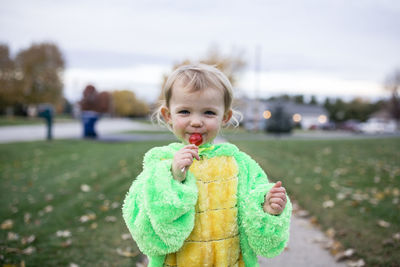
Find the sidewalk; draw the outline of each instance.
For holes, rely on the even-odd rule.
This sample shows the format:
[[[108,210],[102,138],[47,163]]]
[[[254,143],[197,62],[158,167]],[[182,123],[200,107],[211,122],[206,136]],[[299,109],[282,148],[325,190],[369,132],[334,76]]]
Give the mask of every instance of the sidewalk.
[[[45,125],[32,125],[10,126],[0,127],[0,143],[44,140],[46,139],[47,129]],[[133,121],[129,119],[118,119],[102,118],[96,125],[96,130],[99,134],[100,137],[119,132],[132,130],[143,131],[157,131],[160,129],[152,125]],[[70,123],[55,123],[53,127],[53,139],[82,138],[83,128],[81,122],[72,122]]]
[[[270,259],[259,257],[259,261],[260,267],[284,267],[288,266],[303,267],[343,267],[347,264],[336,262],[327,250],[323,249],[317,241],[322,240],[326,238],[323,233],[313,226],[309,221],[294,214],[292,216],[290,232],[290,238],[288,246],[284,252],[275,258]]]

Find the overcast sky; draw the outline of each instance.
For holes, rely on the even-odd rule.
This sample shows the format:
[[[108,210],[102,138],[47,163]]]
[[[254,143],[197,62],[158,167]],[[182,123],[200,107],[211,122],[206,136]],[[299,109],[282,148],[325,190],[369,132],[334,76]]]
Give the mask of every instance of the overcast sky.
[[[255,96],[256,81],[254,72],[256,47],[260,47],[261,52],[258,96],[267,97],[281,93],[349,97],[359,96],[375,99],[387,96],[382,85],[386,76],[400,66],[400,1],[368,0],[340,0],[324,1],[320,0],[278,1],[267,0],[227,1],[212,0],[192,1],[183,0],[167,1],[156,0],[144,1],[84,1],[80,0],[60,1],[44,0],[26,1],[16,0],[10,1],[0,0],[0,41],[9,45],[13,54],[27,47],[33,42],[51,41],[56,43],[64,54],[67,65],[64,75],[65,95],[71,100],[78,100],[85,85],[92,82],[99,90],[132,89],[139,97],[151,101],[158,96],[162,74],[169,72],[172,64],[185,58],[197,59],[206,53],[210,46],[217,45],[223,53],[229,54],[233,51],[241,51],[248,64],[246,70],[241,74],[237,89],[239,95]]]

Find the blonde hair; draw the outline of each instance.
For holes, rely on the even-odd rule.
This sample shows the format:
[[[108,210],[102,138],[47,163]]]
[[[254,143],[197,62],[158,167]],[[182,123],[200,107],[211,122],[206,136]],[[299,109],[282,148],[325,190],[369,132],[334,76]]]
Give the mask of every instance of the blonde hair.
[[[167,126],[167,128],[171,129],[169,125],[164,120],[161,114],[161,109],[165,106],[169,108],[170,100],[172,96],[172,89],[177,82],[181,82],[185,88],[187,88],[192,91],[204,90],[208,88],[214,88],[222,91],[224,96],[224,111],[226,112],[232,110],[233,114],[229,123],[235,127],[237,127],[242,117],[241,113],[232,109],[233,95],[233,88],[228,78],[219,70],[216,67],[204,64],[192,64],[190,65],[184,65],[179,67],[170,74],[162,90],[162,95],[164,99],[160,102],[160,107],[156,110],[152,116],[152,120],[161,125]]]

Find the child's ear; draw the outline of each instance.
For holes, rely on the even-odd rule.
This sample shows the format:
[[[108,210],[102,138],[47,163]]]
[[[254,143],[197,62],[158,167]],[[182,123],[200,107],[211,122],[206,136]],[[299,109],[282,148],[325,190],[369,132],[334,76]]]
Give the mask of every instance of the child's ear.
[[[168,107],[164,106],[161,109],[161,114],[164,119],[167,123],[170,123],[171,119],[171,115],[169,110]]]
[[[229,122],[232,117],[233,113],[233,112],[231,109],[226,112],[225,113],[223,119],[223,123],[226,124]]]

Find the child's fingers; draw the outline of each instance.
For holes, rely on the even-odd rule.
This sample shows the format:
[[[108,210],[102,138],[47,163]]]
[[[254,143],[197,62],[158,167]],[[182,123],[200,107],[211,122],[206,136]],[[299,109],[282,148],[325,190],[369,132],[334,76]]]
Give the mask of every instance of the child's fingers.
[[[286,198],[286,194],[282,193],[273,193],[275,194],[270,194],[268,197],[269,200],[274,198],[278,198],[284,200],[285,202]]]
[[[271,203],[271,208],[276,211],[281,212],[283,210],[282,206],[279,205],[275,203]]]
[[[281,187],[279,188],[273,188],[268,192],[272,194],[275,193],[282,193],[286,194],[286,192],[285,188]]]
[[[186,153],[190,153],[192,157],[197,158],[195,159],[200,160],[198,153],[198,147],[194,145],[189,145],[185,147],[181,150]]]
[[[286,202],[282,199],[280,198],[271,198],[270,201],[271,207],[273,203],[274,204],[277,204],[281,207],[283,207],[285,203]]]
[[[273,187],[274,188],[278,188],[282,186],[282,182],[280,181],[278,181],[278,183],[277,181]]]

